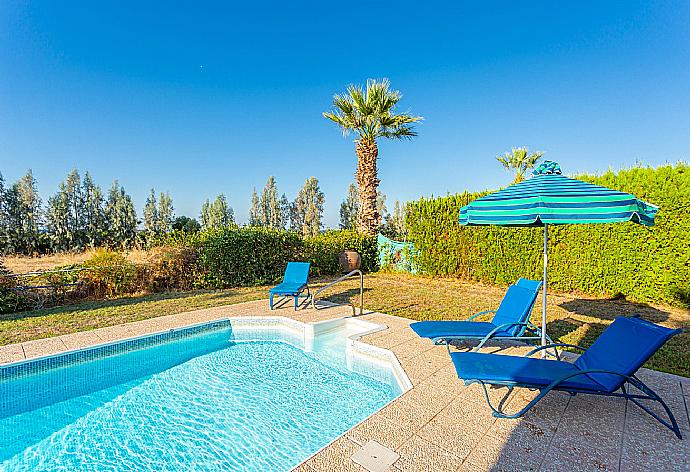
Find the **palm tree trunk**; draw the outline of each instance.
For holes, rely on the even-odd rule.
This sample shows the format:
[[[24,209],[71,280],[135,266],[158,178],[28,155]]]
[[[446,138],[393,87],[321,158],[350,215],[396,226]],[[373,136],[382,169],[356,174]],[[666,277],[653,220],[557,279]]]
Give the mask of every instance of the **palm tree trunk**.
[[[380,182],[377,175],[377,163],[378,149],[375,140],[360,140],[356,142],[356,151],[358,158],[357,170],[355,174],[358,186],[358,193],[359,205],[357,217],[357,222],[358,230],[362,233],[373,237],[378,231],[380,223],[380,216],[377,210],[377,189]]]

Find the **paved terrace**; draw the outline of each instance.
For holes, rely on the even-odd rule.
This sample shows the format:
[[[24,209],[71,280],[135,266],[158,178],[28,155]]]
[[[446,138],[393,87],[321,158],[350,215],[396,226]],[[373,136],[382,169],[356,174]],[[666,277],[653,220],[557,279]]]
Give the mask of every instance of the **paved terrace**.
[[[690,379],[643,369],[638,375],[668,402],[680,425],[684,437],[682,441],[634,405],[622,399],[580,395],[573,397],[557,392],[551,393],[524,417],[518,420],[495,419],[485,403],[483,393],[478,385],[464,386],[455,374],[446,349],[419,338],[409,328],[410,320],[378,313],[369,313],[361,318],[387,326],[386,330],[362,337],[363,341],[390,350],[395,353],[413,385],[412,389],[337,439],[296,468],[299,472],[330,471],[367,471],[350,458],[372,439],[400,455],[388,471],[421,471],[544,470],[595,471],[690,470]],[[0,347],[0,363],[18,361],[228,317],[278,315],[311,322],[351,315],[350,307],[335,307],[317,310],[306,308],[295,313],[289,306],[270,312],[266,300],[194,311],[84,332]],[[534,396],[534,392],[516,389],[508,400],[508,411],[516,411]],[[524,352],[524,348],[492,346],[485,351],[500,351],[507,354]],[[490,391],[496,401],[503,397],[505,388]]]

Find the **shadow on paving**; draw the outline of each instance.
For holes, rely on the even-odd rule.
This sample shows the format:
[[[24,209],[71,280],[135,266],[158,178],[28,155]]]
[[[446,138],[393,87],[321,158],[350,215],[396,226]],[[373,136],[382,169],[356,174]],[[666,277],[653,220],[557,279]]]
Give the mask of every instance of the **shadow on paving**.
[[[668,470],[682,460],[678,470],[686,470],[687,458],[683,459],[683,451],[687,449],[688,431],[682,429],[683,440],[679,440],[671,431],[636,406],[622,398],[606,397],[581,393],[571,396],[563,392],[551,391],[520,419],[500,419],[489,428],[488,434],[502,441],[493,453],[489,447],[483,455],[474,450],[467,459],[471,461],[464,470],[601,470],[605,471],[620,470],[623,460],[631,470],[653,470],[652,465],[662,467],[655,470]],[[610,323],[588,323],[572,318],[549,321],[548,328],[553,339],[575,333],[583,337],[580,345],[587,348]],[[492,403],[510,414],[517,413],[538,392],[517,388],[511,394],[504,388],[488,389]],[[666,421],[668,416],[658,403],[647,400],[640,400],[645,406],[650,407]],[[638,433],[650,443],[640,455],[633,454],[638,446],[635,437]],[[686,424],[681,417],[688,412],[675,402],[674,415],[681,425]],[[658,391],[666,402],[673,406],[676,398],[667,391]],[[480,394],[475,400],[479,408],[489,408]],[[643,459],[658,448],[667,452],[656,454],[646,463]],[[671,349],[673,339],[660,349]],[[641,460],[638,467],[631,460]],[[480,441],[472,447],[482,447]],[[657,388],[653,383],[648,383],[650,387]],[[632,393],[640,393],[635,388]]]
[[[356,303],[354,304],[358,306],[359,302],[359,298],[360,292],[359,288],[352,288],[354,289],[343,290],[336,292],[326,292],[322,298],[325,300],[340,304],[350,304],[350,302]],[[372,289],[364,286],[365,302],[366,305],[366,294],[372,291]]]

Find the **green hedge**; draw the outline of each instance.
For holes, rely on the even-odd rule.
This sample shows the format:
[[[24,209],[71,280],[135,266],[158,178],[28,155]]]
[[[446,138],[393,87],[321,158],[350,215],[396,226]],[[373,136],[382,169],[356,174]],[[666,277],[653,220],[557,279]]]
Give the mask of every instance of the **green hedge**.
[[[309,274],[313,277],[339,274],[338,256],[340,252],[346,249],[356,250],[361,254],[363,270],[368,271],[377,270],[376,239],[363,236],[353,231],[329,231],[316,236],[304,239],[294,232],[254,227],[244,227],[213,231],[202,234],[190,235],[188,241],[183,235],[177,234],[172,236],[169,242],[177,246],[186,246],[195,248],[198,253],[196,269],[199,287],[218,288],[271,284],[281,279],[287,262],[303,260],[311,262],[311,270]]]
[[[610,171],[600,176],[578,175],[579,179],[632,193],[638,197],[660,207],[654,227],[645,227],[631,223],[615,224],[550,226],[549,231],[549,284],[554,290],[605,296],[624,296],[632,300],[644,302],[664,302],[684,306],[690,303],[690,165],[683,163],[653,168],[638,167],[614,173]],[[466,193],[439,198],[423,199],[411,204],[406,220],[411,240],[421,253],[416,261],[423,272],[434,275],[454,276],[496,284],[510,284],[521,276],[541,280],[543,240],[543,228],[460,227],[457,220],[459,208],[488,192]]]
[[[215,288],[268,284],[276,281],[283,272],[287,261],[298,259],[303,245],[301,238],[295,233],[259,228],[241,228],[217,232],[208,238],[201,247],[199,253],[199,264],[205,286]]]
[[[344,250],[355,250],[362,256],[362,270],[367,271],[373,271],[377,269],[378,256],[376,238],[365,236],[355,231],[347,230],[337,231],[333,230],[305,239],[305,260],[311,261],[311,275],[316,276],[334,275],[340,272],[340,267],[338,261],[338,255]]]

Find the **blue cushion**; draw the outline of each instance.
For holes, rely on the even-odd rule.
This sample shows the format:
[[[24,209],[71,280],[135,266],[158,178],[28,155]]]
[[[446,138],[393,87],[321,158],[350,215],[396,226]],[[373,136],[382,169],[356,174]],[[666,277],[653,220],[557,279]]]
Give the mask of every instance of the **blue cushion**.
[[[492,323],[497,326],[509,323],[522,322],[526,322],[530,314],[538,293],[532,290],[513,285],[508,288],[504,297],[493,318]],[[508,329],[510,336],[516,336],[524,331],[524,327],[516,326]]]
[[[455,352],[450,354],[458,376],[464,380],[483,380],[490,384],[495,383],[499,384],[510,383],[537,388],[546,387],[554,381],[566,375],[580,371],[575,365],[567,362],[537,358],[529,358],[504,355],[469,352]],[[604,387],[586,375],[578,375],[562,383],[559,387],[590,391],[605,391]]]
[[[413,331],[421,337],[433,339],[461,338],[464,337],[471,338],[475,337],[479,338],[483,337],[497,327],[494,324],[486,322],[462,321],[424,321],[412,323],[410,326]],[[502,330],[495,334],[501,336],[511,336],[508,332]]]
[[[528,279],[520,278],[515,284],[515,285],[538,293],[542,285],[542,281],[536,281]]]
[[[290,282],[283,282],[277,286],[270,289],[269,292],[273,294],[282,295],[294,295],[298,294],[301,290],[305,288],[307,284],[302,282],[302,284]]]
[[[647,321],[640,318],[633,318],[618,317],[614,321],[578,359],[574,364],[582,370],[598,369],[616,372],[629,376],[633,374],[672,336],[679,333],[680,329],[670,329]],[[610,374],[589,374],[593,379],[606,387],[608,391],[613,391],[619,388],[625,380],[619,376]]]
[[[284,275],[283,282],[290,282],[300,284],[306,284],[308,280],[308,276],[310,267],[310,262],[288,262]]]

